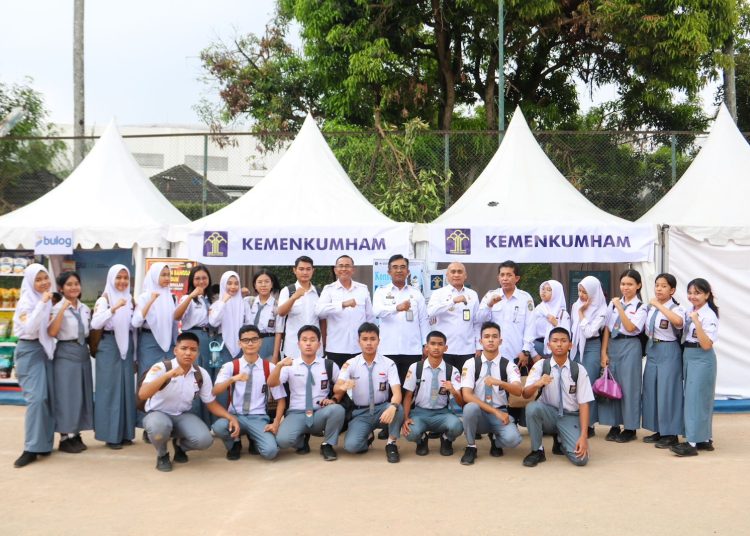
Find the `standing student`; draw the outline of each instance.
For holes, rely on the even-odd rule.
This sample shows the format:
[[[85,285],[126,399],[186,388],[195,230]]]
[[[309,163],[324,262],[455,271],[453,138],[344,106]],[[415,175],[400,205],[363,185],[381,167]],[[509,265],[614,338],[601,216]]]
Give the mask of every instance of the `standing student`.
[[[624,443],[634,440],[641,420],[642,359],[643,353],[639,334],[643,331],[647,312],[640,298],[642,282],[640,272],[628,268],[620,275],[620,284],[621,298],[614,297],[609,306],[603,335],[601,355],[601,368],[609,366],[611,373],[622,389],[622,398],[618,400],[605,399],[599,402],[599,419],[601,423],[611,427],[605,439],[609,441]],[[625,426],[622,431],[620,425]]]
[[[52,361],[54,349],[54,339],[48,334],[47,327],[52,305],[51,282],[47,271],[41,264],[33,263],[25,269],[18,302],[13,317],[13,335],[19,338],[14,355],[17,376],[26,404],[24,434],[24,449],[22,455],[13,463],[16,468],[23,467],[37,460],[38,455],[46,456],[50,454],[54,443],[54,420],[52,407],[54,374]]]
[[[278,363],[280,342],[276,342],[277,297],[281,289],[277,277],[267,269],[263,268],[257,272],[251,283],[257,295],[244,299],[248,302],[250,324],[259,328],[262,342],[259,352],[261,358]]]
[[[56,387],[54,391],[53,406],[56,432],[60,433],[59,450],[68,453],[79,453],[87,449],[81,438],[80,431],[93,430],[94,421],[93,406],[93,383],[90,353],[87,342],[91,316],[90,308],[80,301],[81,291],[81,281],[77,272],[67,271],[60,274],[56,280],[63,299],[53,307],[48,329],[48,334],[58,340],[54,354],[54,382]]]
[[[678,443],[677,436],[683,433],[683,386],[682,353],[680,346],[681,331],[684,324],[685,310],[672,298],[676,288],[676,279],[672,274],[662,273],[655,278],[655,297],[651,299],[647,314],[645,331],[648,336],[646,361],[643,377],[642,408],[642,422],[643,428],[656,432],[642,440],[647,443],[653,443],[658,448],[668,448]]]
[[[547,345],[549,332],[556,327],[562,327],[570,331],[570,317],[567,311],[567,307],[562,284],[555,280],[549,280],[542,283],[539,290],[541,301],[532,314],[531,331],[533,342],[532,358],[544,357],[550,355],[550,351]]]
[[[594,276],[585,276],[578,285],[578,298],[571,308],[572,349],[570,359],[582,364],[587,372],[587,376],[592,384],[600,376],[601,368],[601,333],[604,326],[607,313],[606,299],[602,290],[600,281]],[[588,436],[592,437],[595,433],[594,424],[599,421],[597,400],[593,399],[589,404],[589,415]]]
[[[717,358],[713,347],[718,338],[719,312],[710,284],[704,279],[698,278],[688,283],[688,300],[692,306],[683,327],[684,350],[683,354],[684,398],[685,442],[672,446],[671,451],[679,456],[696,456],[699,450],[714,451],[712,436],[712,421],[717,368]]]
[[[103,294],[96,302],[91,322],[92,329],[103,330],[95,359],[96,381],[94,412],[95,439],[105,442],[109,448],[117,450],[126,445],[132,445],[135,436],[136,414],[133,345],[131,326],[133,310],[133,301],[130,292],[130,272],[123,264],[116,264],[109,269]]]
[[[315,270],[313,260],[307,256],[300,256],[295,260],[295,264],[292,270],[296,278],[295,284],[282,288],[279,294],[277,314],[279,318],[276,324],[276,340],[281,349],[280,355],[293,358],[299,355],[297,333],[302,326],[312,325],[325,332],[326,325],[325,321],[320,322],[315,311],[316,305],[319,298],[319,290],[311,283]],[[322,338],[317,351],[319,357],[323,356]]]

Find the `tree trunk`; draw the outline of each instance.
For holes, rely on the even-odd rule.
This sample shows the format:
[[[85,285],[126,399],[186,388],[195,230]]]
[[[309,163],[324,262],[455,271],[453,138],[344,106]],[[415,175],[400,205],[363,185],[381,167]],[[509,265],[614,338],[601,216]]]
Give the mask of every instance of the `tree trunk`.
[[[725,46],[724,53],[727,57],[729,62],[729,66],[723,69],[724,98],[725,103],[735,123],[737,123],[737,106],[736,99],[735,76],[735,66],[734,39],[733,35],[729,37]]]
[[[442,130],[450,130],[452,122],[452,116],[456,101],[455,80],[451,50],[450,30],[446,22],[442,6],[441,0],[432,0],[432,5],[435,24],[434,29],[438,62],[440,75],[441,88],[443,96],[438,127]]]

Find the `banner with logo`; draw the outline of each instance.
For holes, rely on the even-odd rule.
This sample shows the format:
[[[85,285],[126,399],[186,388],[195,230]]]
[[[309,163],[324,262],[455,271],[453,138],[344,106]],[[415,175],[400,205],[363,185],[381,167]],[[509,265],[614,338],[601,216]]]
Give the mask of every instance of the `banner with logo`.
[[[145,268],[146,273],[154,263],[161,262],[166,263],[170,269],[170,292],[179,300],[183,295],[187,294],[189,273],[191,269],[195,266],[195,262],[187,259],[173,258],[145,258]]]
[[[281,226],[273,227],[233,227],[229,229],[213,229],[191,233],[188,237],[189,256],[201,263],[217,265],[293,265],[296,258],[302,255],[310,256],[316,265],[333,265],[337,257],[343,254],[351,256],[357,265],[371,264],[376,259],[399,253],[409,257],[411,252],[410,235],[411,224],[399,223],[386,227],[360,227],[343,221],[340,227],[308,227],[290,228]]]
[[[374,297],[374,292],[380,287],[391,284],[391,278],[388,272],[388,259],[375,259],[373,262],[373,283],[372,294]],[[408,284],[424,293],[424,263],[420,260],[415,260],[409,259],[409,276],[406,284]]]
[[[46,230],[42,231],[37,231],[34,251],[35,255],[65,255],[73,253],[74,243],[72,230]]]
[[[607,225],[567,225],[562,222],[558,225],[528,223],[507,225],[456,227],[430,225],[429,235],[430,239],[429,260],[436,262],[460,261],[465,262],[499,262],[508,259],[524,263],[551,263],[626,262],[651,261],[656,235],[652,224]]]

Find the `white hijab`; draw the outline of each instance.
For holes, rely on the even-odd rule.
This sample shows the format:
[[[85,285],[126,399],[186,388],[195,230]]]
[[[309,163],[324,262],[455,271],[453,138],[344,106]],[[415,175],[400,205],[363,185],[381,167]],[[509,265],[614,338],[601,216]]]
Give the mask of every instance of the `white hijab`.
[[[244,303],[240,289],[225,303],[221,323],[221,330],[222,336],[225,346],[228,350],[233,358],[239,353],[240,349],[238,345],[238,334],[244,319]],[[233,271],[228,271],[223,273],[220,282],[220,289],[218,299],[222,299],[227,292],[226,288],[229,278],[233,276],[237,279],[239,286],[241,290],[241,281],[239,275]]]
[[[142,293],[139,297],[139,306],[141,310],[150,299],[153,292],[158,292],[159,296],[150,307],[145,319],[157,342],[163,351],[169,351],[173,337],[175,304],[169,286],[163,287],[159,284],[160,273],[164,268],[168,267],[167,263],[155,263],[149,270],[145,279]]]
[[[567,305],[562,284],[555,280],[549,280],[544,282],[540,286],[540,293],[545,284],[549,284],[551,288],[551,297],[548,303],[543,301],[540,304],[540,310],[545,317],[551,315],[557,318],[558,322],[561,321],[564,313],[567,309]],[[544,340],[544,347],[547,347],[549,337],[549,333],[554,327],[551,323],[547,322],[547,328]]]
[[[584,312],[584,317],[590,321],[595,318],[606,315],[607,309],[606,300],[599,280],[593,276],[586,276],[580,281],[579,285],[583,286],[589,298],[589,305]],[[573,347],[578,349],[578,355],[582,358],[586,342],[586,337],[582,336],[580,332],[579,311],[582,303],[580,298],[572,305],[571,312],[571,322],[573,326]]]
[[[133,307],[129,283],[126,290],[122,292],[116,289],[115,284],[115,280],[120,271],[125,270],[130,277],[129,269],[125,266],[121,264],[115,264],[109,270],[107,276],[104,290],[110,307],[114,306],[120,299],[126,300],[126,305],[118,309],[114,314],[111,319],[118,348],[122,359],[126,358],[129,344],[131,320]]]
[[[32,263],[25,269],[21,289],[19,301],[16,307],[16,312],[14,313],[13,324],[19,326],[24,323],[17,317],[24,313],[28,314],[32,310],[42,301],[42,293],[37,292],[34,288],[34,283],[38,273],[43,271],[49,275],[47,269],[39,263]],[[41,323],[38,334],[39,341],[49,359],[53,360],[56,340],[48,334],[47,330],[51,314],[52,303],[49,299],[43,306]],[[54,291],[54,282],[51,283],[50,291]]]

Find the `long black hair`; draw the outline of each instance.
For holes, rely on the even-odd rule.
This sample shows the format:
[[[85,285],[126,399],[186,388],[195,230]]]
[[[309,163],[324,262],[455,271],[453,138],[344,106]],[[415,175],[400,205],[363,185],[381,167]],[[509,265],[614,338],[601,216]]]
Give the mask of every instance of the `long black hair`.
[[[207,267],[202,264],[197,264],[189,271],[188,282],[188,294],[192,293],[196,288],[193,280],[196,273],[203,270],[208,276],[208,284],[204,291],[204,296],[206,297],[208,304],[211,304],[213,300],[213,295],[211,275]],[[200,303],[197,297],[192,299],[196,304]]]
[[[708,295],[707,302],[709,306],[714,312],[718,319],[719,315],[719,307],[715,303],[715,298],[712,291],[711,287],[707,280],[700,278],[696,278],[688,283],[687,288],[694,287],[699,291]]]
[[[671,289],[676,289],[677,285],[677,281],[675,276],[669,273],[664,272],[657,275],[654,281],[656,282],[660,279],[664,279]],[[672,300],[675,304],[679,305],[679,301],[678,303],[672,295]]]
[[[626,277],[629,277],[635,280],[638,285],[641,285],[641,288],[637,289],[636,296],[637,294],[638,299],[642,301],[641,292],[642,285],[642,281],[641,274],[637,270],[631,269],[627,269],[619,276],[619,281]]]

